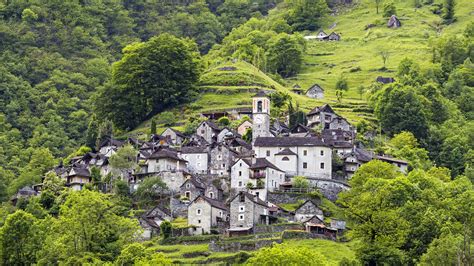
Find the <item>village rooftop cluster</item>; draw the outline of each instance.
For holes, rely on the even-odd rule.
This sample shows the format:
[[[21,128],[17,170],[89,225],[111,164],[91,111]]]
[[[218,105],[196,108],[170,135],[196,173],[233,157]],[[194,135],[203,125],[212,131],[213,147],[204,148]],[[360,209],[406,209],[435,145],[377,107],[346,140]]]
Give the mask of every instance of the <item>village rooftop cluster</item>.
[[[220,127],[211,120],[203,121],[197,128],[195,133],[189,136],[169,127],[160,135],[154,135],[146,142],[131,138],[121,141],[109,138],[100,145],[100,149],[72,159],[70,165],[56,167],[53,171],[73,190],[80,190],[91,181],[91,168],[96,166],[104,177],[111,172],[108,159],[127,142],[138,149],[136,159],[140,169],[130,169],[122,173],[122,179],[127,181],[132,192],[146,179],[158,175],[166,185],[171,197],[169,203],[157,205],[139,218],[145,230],[145,237],[150,237],[158,231],[161,222],[179,217],[187,218],[189,227],[181,234],[188,235],[218,233],[230,236],[255,233],[258,225],[268,225],[286,222],[300,223],[308,232],[332,238],[345,227],[343,221],[334,220],[329,225],[316,201],[307,200],[293,212],[279,206],[282,201],[278,198],[288,192],[302,192],[302,188],[294,187],[294,177],[301,176],[309,180],[309,188],[303,188],[304,192],[319,190],[325,197],[334,200],[338,192],[349,189],[347,181],[361,165],[375,159],[382,160],[396,166],[403,172],[407,172],[407,162],[384,156],[374,154],[354,145],[356,130],[346,119],[340,116],[327,104],[312,109],[307,115],[308,123],[289,128],[285,122],[270,119],[271,102],[267,93],[260,91],[252,98],[252,112],[234,112],[234,118],[238,119],[245,115],[251,116],[251,121],[245,120],[236,128]],[[336,175],[332,168],[333,156],[339,156],[344,164],[344,175]],[[38,192],[27,187],[19,191],[18,197],[33,195]],[[241,138],[248,129],[252,129],[252,140],[249,144]],[[313,128],[321,128],[319,133]]]

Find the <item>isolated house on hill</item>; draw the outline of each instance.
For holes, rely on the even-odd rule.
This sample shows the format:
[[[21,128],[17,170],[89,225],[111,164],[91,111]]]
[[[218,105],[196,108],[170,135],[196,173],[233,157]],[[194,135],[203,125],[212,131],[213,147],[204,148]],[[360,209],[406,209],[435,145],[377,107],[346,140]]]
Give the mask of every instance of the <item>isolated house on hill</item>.
[[[398,28],[402,26],[402,25],[400,21],[397,17],[396,15],[392,15],[389,20],[387,24],[388,27],[391,28]]]
[[[319,40],[323,40],[328,36],[324,31],[320,31],[317,35],[316,38]]]
[[[328,35],[325,39],[329,40],[330,41],[339,41],[341,39],[340,35],[334,32],[332,32],[332,33]]]
[[[86,184],[90,183],[91,179],[90,171],[86,168],[78,167],[72,167],[67,177],[67,181],[66,184],[72,188],[72,189],[77,191],[82,190],[83,186]]]
[[[251,122],[247,120],[243,121],[237,128],[237,133],[241,135],[241,136],[245,135],[248,129],[251,128],[252,128],[252,122]]]
[[[320,85],[316,84],[315,84],[309,88],[306,92],[306,96],[316,99],[320,99],[324,98],[324,90]]]

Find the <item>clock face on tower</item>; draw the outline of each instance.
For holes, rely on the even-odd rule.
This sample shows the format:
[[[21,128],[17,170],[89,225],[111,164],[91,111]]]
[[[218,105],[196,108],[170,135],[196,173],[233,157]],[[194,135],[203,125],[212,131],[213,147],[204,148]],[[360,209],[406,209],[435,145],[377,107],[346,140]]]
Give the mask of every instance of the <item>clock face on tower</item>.
[[[255,122],[258,123],[262,123],[262,118],[259,116],[258,115],[255,119]]]

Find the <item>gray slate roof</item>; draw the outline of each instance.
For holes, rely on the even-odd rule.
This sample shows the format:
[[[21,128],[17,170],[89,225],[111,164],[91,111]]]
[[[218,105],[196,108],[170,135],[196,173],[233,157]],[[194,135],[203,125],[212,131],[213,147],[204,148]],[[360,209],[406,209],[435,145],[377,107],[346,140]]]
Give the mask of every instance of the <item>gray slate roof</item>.
[[[253,169],[271,168],[274,169],[278,171],[284,172],[266,159],[264,158],[256,158],[255,163],[254,163],[248,168]]]
[[[148,159],[157,159],[168,158],[173,159],[179,161],[183,161],[185,162],[187,160],[181,159],[182,158],[178,157],[177,152],[171,150],[165,149],[160,149],[160,150],[155,152],[148,157]]]
[[[322,111],[323,112],[331,113],[335,113],[333,109],[331,108],[329,104],[324,104],[323,106],[317,107],[316,107],[309,112],[308,115],[313,115],[318,114]]]
[[[318,137],[258,137],[255,141],[254,146],[259,147],[285,147],[306,146],[328,146],[328,144],[322,141],[322,139]]]

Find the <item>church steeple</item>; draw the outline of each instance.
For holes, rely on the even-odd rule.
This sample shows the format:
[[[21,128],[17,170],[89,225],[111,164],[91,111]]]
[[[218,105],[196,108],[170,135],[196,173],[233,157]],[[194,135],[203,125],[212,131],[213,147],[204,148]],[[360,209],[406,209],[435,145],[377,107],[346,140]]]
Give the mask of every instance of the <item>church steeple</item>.
[[[253,143],[255,142],[256,138],[261,137],[268,137],[272,136],[270,132],[270,99],[263,91],[259,91],[256,95],[253,96],[253,118],[252,135]]]

